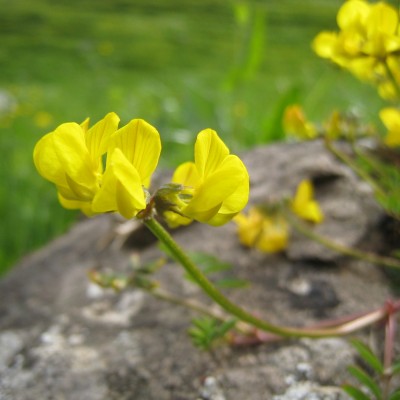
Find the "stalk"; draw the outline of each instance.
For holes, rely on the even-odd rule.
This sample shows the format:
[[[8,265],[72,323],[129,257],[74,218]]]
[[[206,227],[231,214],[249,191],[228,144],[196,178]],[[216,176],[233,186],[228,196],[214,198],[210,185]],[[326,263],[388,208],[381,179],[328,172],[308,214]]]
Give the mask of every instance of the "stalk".
[[[383,319],[387,314],[386,308],[382,308],[337,326],[320,329],[294,328],[274,324],[266,320],[258,318],[239,306],[232,302],[213,285],[203,273],[191,260],[165,229],[152,217],[142,219],[144,223],[157,238],[166,246],[170,253],[175,259],[197,283],[204,292],[227,312],[240,320],[249,324],[263,331],[272,333],[287,338],[303,337],[316,338],[346,335]]]

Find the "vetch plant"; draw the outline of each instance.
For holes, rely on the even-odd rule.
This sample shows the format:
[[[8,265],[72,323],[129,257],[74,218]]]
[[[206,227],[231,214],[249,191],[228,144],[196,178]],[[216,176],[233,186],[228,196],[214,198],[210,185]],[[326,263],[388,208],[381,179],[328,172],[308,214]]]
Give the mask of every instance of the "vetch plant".
[[[194,160],[183,163],[176,168],[171,181],[150,192],[151,178],[158,164],[162,146],[160,135],[156,128],[142,119],[134,119],[119,128],[119,117],[112,111],[91,127],[88,119],[81,124],[70,122],[62,124],[39,140],[34,149],[33,159],[39,173],[55,185],[60,204],[67,209],[78,209],[88,216],[116,211],[125,218],[139,220],[158,238],[165,253],[184,268],[187,278],[199,286],[220,308],[215,309],[196,300],[180,297],[164,288],[151,277],[166,261],[161,259],[147,265],[134,264],[130,276],[107,275],[94,271],[89,272],[90,279],[100,285],[120,291],[132,287],[142,289],[165,301],[192,309],[203,316],[194,320],[189,333],[197,347],[208,349],[221,340],[226,340],[235,345],[302,337],[314,338],[347,335],[381,321],[388,331],[385,352],[385,365],[379,370],[386,380],[389,373],[396,374],[400,368],[389,363],[393,353],[394,315],[400,311],[400,300],[392,301],[375,310],[327,321],[308,327],[283,326],[262,318],[231,301],[223,292],[222,288],[243,286],[240,280],[211,281],[209,275],[230,267],[212,260],[210,265],[199,267],[205,259],[197,256],[197,262],[179,246],[163,225],[173,228],[196,221],[217,227],[234,220],[241,244],[266,252],[284,251],[290,241],[290,229],[294,229],[338,252],[392,268],[400,268],[400,261],[396,258],[367,253],[341,245],[316,234],[313,227],[324,222],[324,214],[315,198],[311,180],[301,181],[293,197],[278,202],[257,205],[242,213],[249,199],[249,173],[240,158],[232,153],[214,130],[205,128],[198,134],[194,149]],[[386,99],[400,100],[400,44],[398,12],[381,1],[372,5],[363,0],[347,0],[338,13],[339,32],[321,32],[312,45],[318,54],[377,86],[379,94]],[[292,105],[285,111],[283,124],[288,134],[302,140],[323,138],[329,150],[352,168],[373,187],[376,195],[387,212],[398,219],[400,214],[398,185],[400,174],[397,168],[389,167],[374,156],[359,149],[357,139],[371,137],[386,149],[399,147],[400,118],[398,108],[386,107],[379,114],[388,132],[383,140],[376,129],[336,110],[321,126],[310,122],[299,105]],[[350,372],[380,399],[397,399],[398,392],[389,393],[386,385],[381,393],[371,379],[354,367]],[[350,157],[332,143],[338,140],[347,140],[353,153]],[[347,391],[357,399],[365,399],[363,391],[348,386]],[[358,350],[364,356],[369,353],[359,346]]]
[[[155,128],[143,120],[136,118],[118,130],[119,119],[115,113],[110,113],[90,129],[87,120],[82,124],[68,123],[61,125],[38,142],[34,150],[34,162],[40,174],[56,186],[61,204],[67,208],[80,209],[88,215],[112,212],[117,212],[128,219],[135,218],[142,221],[160,241],[171,256],[185,269],[187,273],[226,313],[227,317],[216,316],[225,322],[233,318],[256,329],[284,337],[320,337],[347,334],[386,317],[386,309],[382,308],[377,312],[352,318],[344,323],[340,321],[322,327],[300,328],[281,326],[255,316],[240,306],[230,301],[193,262],[158,221],[164,218],[170,226],[185,225],[193,220],[216,226],[224,224],[236,216],[247,204],[249,193],[249,176],[246,168],[238,156],[232,155],[214,130],[207,129],[200,132],[195,143],[195,160],[178,166],[171,181],[151,194],[149,190],[151,177],[157,165],[161,149],[160,135]],[[305,182],[301,185],[292,205],[293,211],[302,214],[299,207],[308,210],[305,216],[318,221],[322,217],[313,201],[309,183]],[[157,293],[148,279],[130,279],[128,283],[135,283],[145,289]],[[121,287],[128,284],[122,279],[103,280],[94,273],[94,279],[105,284],[111,281],[115,287]],[[177,304],[177,299],[164,293],[164,297]],[[395,303],[394,309],[400,308],[400,304]],[[145,277],[143,273],[137,276]],[[204,308],[195,306],[200,310]]]

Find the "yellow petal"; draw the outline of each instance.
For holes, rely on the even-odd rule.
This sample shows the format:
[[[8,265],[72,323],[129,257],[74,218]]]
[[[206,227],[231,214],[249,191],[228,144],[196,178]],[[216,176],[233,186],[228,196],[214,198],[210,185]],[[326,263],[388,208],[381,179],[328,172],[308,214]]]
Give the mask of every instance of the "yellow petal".
[[[81,126],[75,123],[66,123],[59,126],[54,132],[53,140],[57,156],[64,169],[66,174],[74,181],[78,184],[94,190],[97,183],[96,173],[97,169],[93,162],[85,143],[84,131]]]
[[[301,218],[316,223],[320,223],[323,219],[323,215],[317,202],[313,200],[313,187],[311,181],[307,180],[303,180],[299,185],[295,196],[292,203],[292,211]]]
[[[352,0],[345,2],[338,12],[337,19],[338,26],[343,30],[349,29],[353,28],[354,29],[360,28],[364,23],[370,11],[370,5],[362,0]]]
[[[261,213],[257,209],[253,207],[249,211],[247,215],[241,213],[235,216],[233,220],[238,226],[238,231],[239,241],[246,246],[252,247],[261,233],[262,228],[263,224],[263,217]]]
[[[293,207],[296,209],[301,209],[306,203],[312,199],[314,191],[313,192],[313,187],[311,181],[307,180],[302,180],[298,186],[293,202]]]
[[[396,108],[391,107],[387,107],[380,111],[379,115],[382,121],[386,127],[388,131],[387,135],[385,137],[384,141],[387,146],[392,147],[396,147],[400,146],[400,111]]]
[[[63,186],[67,186],[65,174],[63,167],[57,155],[53,140],[54,136],[53,132],[42,137],[37,143],[34,149],[33,158],[35,166],[41,176],[53,183],[57,185]]]
[[[382,2],[379,2],[370,6],[370,10],[366,19],[365,24],[367,31],[369,37],[384,33],[390,35],[395,35],[397,30],[399,21],[398,16],[398,12],[392,7]]]
[[[157,165],[161,151],[161,143],[158,131],[152,126],[145,121],[140,119],[134,119],[125,126],[121,128],[113,134],[110,140],[110,147],[109,152],[112,152],[115,148],[119,148],[125,156],[128,161],[132,164],[138,173],[143,184],[147,187],[150,183],[151,176]]]
[[[302,207],[302,208],[297,210],[297,215],[302,218],[308,221],[316,223],[319,223],[323,221],[323,215],[319,206],[317,202],[313,201],[309,201],[309,202]]]
[[[194,188],[200,185],[201,181],[196,165],[192,162],[187,162],[180,165],[175,171],[172,178],[172,182],[181,184],[189,187]]]
[[[145,195],[140,177],[138,172],[130,162],[126,158],[120,149],[116,148],[112,153],[106,170],[101,188],[94,199],[93,204],[93,210],[96,212],[102,212],[117,211],[126,218],[131,218],[146,207],[146,202]]]
[[[262,229],[261,234],[255,244],[255,247],[259,250],[263,252],[272,253],[278,252],[283,250],[287,247],[289,236],[289,227],[287,223],[284,219],[280,218],[272,218],[264,217]]]
[[[120,119],[115,113],[111,112],[98,122],[91,128],[87,131],[85,135],[86,143],[88,150],[93,160],[99,159],[107,150],[108,145],[110,136],[117,130]]]
[[[249,195],[249,178],[247,172],[243,164],[246,174],[241,182],[239,182],[236,190],[222,202],[222,204],[216,215],[210,219],[207,223],[214,226],[219,226],[224,224],[229,221],[245,207],[248,201]]]
[[[399,147],[400,145],[400,131],[389,131],[384,140],[384,142],[387,146],[392,147]]]
[[[382,109],[379,114],[381,119],[388,130],[388,132],[384,140],[385,144],[390,147],[395,147],[400,146],[400,112],[397,108],[387,107],[389,108]]]
[[[301,107],[297,104],[286,107],[283,118],[283,125],[284,129],[287,134],[296,136],[300,139],[312,139],[316,137],[317,133],[316,129],[312,123],[308,122]]]
[[[179,226],[184,226],[189,225],[192,221],[192,219],[187,218],[180,215],[172,211],[165,211],[163,214],[163,218],[166,222],[170,228],[175,228]]]
[[[94,196],[96,191],[94,187],[88,187],[80,184],[72,179],[67,175],[66,174],[66,178],[69,190],[74,194],[74,199],[85,201],[90,201],[92,200]]]
[[[316,54],[321,57],[330,59],[334,57],[336,51],[336,47],[338,39],[337,33],[324,31],[318,34],[315,38],[312,43],[312,47]]]
[[[74,200],[69,200],[65,198],[59,193],[58,194],[58,198],[62,206],[67,209],[77,209],[81,210],[84,214],[88,216],[92,216],[94,213],[91,206],[91,202],[86,202]]]
[[[220,165],[219,168],[209,175],[195,191],[192,199],[186,208],[182,210],[184,214],[195,219],[201,214],[206,213],[210,210],[215,210],[216,213],[226,199],[230,196],[234,194],[238,187],[246,187],[241,185],[248,177],[247,171],[238,156],[228,155]],[[247,191],[242,197],[239,192],[232,200],[232,205],[236,204],[235,200],[242,204],[243,198],[247,196]],[[202,222],[204,217],[200,217]]]
[[[229,150],[213,129],[205,129],[198,134],[195,146],[195,163],[201,177],[205,177],[214,172],[219,166],[225,158],[225,157],[229,155]]]
[[[392,107],[388,107],[383,109],[382,109],[379,114],[380,117],[386,127],[389,131],[399,131],[400,133],[400,110],[397,109]]]

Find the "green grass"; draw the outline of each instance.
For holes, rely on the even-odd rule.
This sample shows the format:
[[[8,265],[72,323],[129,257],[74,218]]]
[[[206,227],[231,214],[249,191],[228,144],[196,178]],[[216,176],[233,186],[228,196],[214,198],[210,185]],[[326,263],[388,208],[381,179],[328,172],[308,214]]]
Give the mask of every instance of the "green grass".
[[[38,176],[32,163],[32,149],[39,138],[62,122],[81,121],[89,115],[94,122],[110,111],[117,112],[124,123],[135,117],[145,118],[161,132],[164,147],[161,165],[171,167],[192,156],[192,145],[198,131],[207,127],[215,128],[234,151],[282,138],[281,118],[284,107],[291,102],[300,102],[312,119],[324,119],[333,108],[344,109],[354,108],[368,120],[376,121],[376,111],[381,104],[373,89],[357,82],[350,76],[334,68],[315,56],[310,49],[311,39],[322,29],[335,29],[335,16],[341,0],[294,0],[239,2],[222,0],[137,0],[119,0],[109,1],[83,0],[73,6],[69,0],[20,0],[12,2],[1,2],[3,6],[0,15],[0,66],[0,144],[2,152],[0,168],[0,216],[2,221],[0,235],[0,271],[4,271],[23,255],[64,231],[77,217],[77,213],[64,210],[58,205],[54,188]]]

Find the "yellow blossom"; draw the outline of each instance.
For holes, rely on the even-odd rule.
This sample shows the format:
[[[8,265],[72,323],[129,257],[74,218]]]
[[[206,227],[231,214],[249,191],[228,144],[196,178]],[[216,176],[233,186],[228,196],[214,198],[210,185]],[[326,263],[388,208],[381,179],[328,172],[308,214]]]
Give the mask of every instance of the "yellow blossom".
[[[145,209],[147,202],[145,188],[149,186],[151,177],[158,163],[161,150],[161,143],[158,131],[148,123],[141,119],[134,119],[117,131],[110,137],[107,156],[107,163],[101,187],[93,201],[93,212],[100,213],[116,211],[127,219],[135,217],[140,211]]]
[[[317,136],[317,132],[315,127],[311,122],[307,121],[302,109],[299,105],[291,105],[286,108],[284,113],[283,122],[284,131],[288,134],[304,140],[313,139]]]
[[[176,204],[175,212],[168,212],[163,215],[172,226],[190,223],[195,220],[217,226],[227,222],[243,209],[247,203],[249,194],[249,177],[246,168],[239,157],[230,154],[229,150],[219,137],[216,132],[211,129],[205,129],[198,134],[195,146],[195,161],[182,164],[175,171],[172,180],[173,184],[180,184],[184,189],[180,198],[180,204]]]
[[[47,112],[43,111],[38,111],[34,116],[34,122],[37,127],[42,128],[48,127],[51,124],[53,120],[53,118],[51,114]]]
[[[400,110],[390,107],[381,110],[379,115],[384,124],[388,130],[388,132],[384,140],[385,144],[390,147],[396,147],[400,146]]]
[[[253,207],[249,211],[247,215],[239,213],[234,219],[238,227],[238,234],[240,242],[244,245],[249,247],[253,247],[263,252],[272,253],[278,252],[283,250],[287,247],[289,235],[289,227],[287,221],[281,216],[277,214],[266,215],[257,208]]]
[[[320,57],[329,59],[342,67],[347,69],[360,79],[370,81],[374,84],[381,86],[380,93],[384,93],[387,98],[393,94],[388,86],[393,84],[387,70],[389,64],[387,59],[400,52],[400,38],[398,30],[399,22],[399,16],[397,10],[391,6],[381,1],[374,4],[370,4],[363,0],[347,0],[340,9],[337,16],[337,21],[340,32],[321,32],[314,40],[312,45],[314,50]]]
[[[318,203],[313,199],[314,195],[313,184],[308,180],[303,180],[298,186],[296,193],[291,203],[291,208],[294,213],[301,218],[315,223],[320,223],[323,219],[323,215]]]
[[[249,192],[249,177],[245,166],[237,156],[231,154],[214,130],[207,129],[199,133],[195,146],[195,161],[182,164],[175,172],[172,183],[163,186],[152,196],[148,193],[151,177],[157,165],[161,150],[160,135],[155,128],[143,120],[137,119],[132,120],[122,128],[118,129],[119,118],[113,113],[109,113],[105,118],[89,129],[89,119],[80,125],[73,123],[62,124],[54,131],[44,136],[36,145],[34,151],[34,160],[36,167],[41,175],[56,185],[60,202],[65,208],[80,209],[88,215],[99,213],[118,212],[127,219],[135,217],[142,211],[141,218],[151,217],[154,210],[164,217],[171,226],[186,224],[196,220],[213,225],[222,225],[231,219],[244,208],[248,200]],[[102,159],[106,159],[106,165],[104,170]]]
[[[102,156],[105,154],[111,134],[116,131],[119,121],[118,116],[114,113],[110,113],[89,129],[89,119],[80,124],[72,122],[62,124],[53,131],[44,136],[35,146],[33,157],[36,168],[43,177],[56,185],[60,202],[65,208],[74,209],[80,209],[85,213],[89,215],[93,213],[92,206],[93,199],[99,190],[101,185],[103,174]]]

